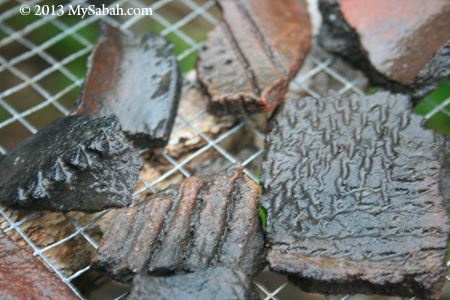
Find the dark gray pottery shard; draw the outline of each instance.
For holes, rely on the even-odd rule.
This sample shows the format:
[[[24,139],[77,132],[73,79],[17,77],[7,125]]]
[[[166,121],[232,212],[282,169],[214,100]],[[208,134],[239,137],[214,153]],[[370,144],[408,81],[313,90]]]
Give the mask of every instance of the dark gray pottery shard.
[[[112,218],[93,263],[97,269],[120,281],[128,281],[135,275],[141,272],[147,272],[153,274],[166,274],[182,271],[191,272],[213,266],[224,266],[239,270],[248,275],[257,274],[265,265],[264,238],[258,214],[258,204],[260,193],[258,186],[242,172],[242,168],[238,167],[229,169],[209,177],[189,177],[179,184],[173,185],[132,207],[118,210]]]
[[[272,269],[289,275],[291,281],[308,291],[330,294],[361,293],[378,294],[437,299],[445,283],[447,249],[449,229],[447,213],[439,186],[445,146],[442,138],[422,127],[422,118],[411,113],[407,96],[379,92],[369,96],[352,96],[341,98],[330,96],[321,99],[307,98],[286,101],[271,120],[267,137],[261,180],[265,189],[262,204],[267,212],[267,226],[268,260]]]
[[[449,206],[450,198],[450,140],[447,140],[446,143],[444,150],[444,156],[443,167],[441,171],[441,181],[440,186],[441,192],[444,198],[445,202],[447,206],[447,210],[450,211],[450,204]]]
[[[257,292],[250,279],[241,272],[221,267],[217,267],[198,271],[193,273],[176,275],[165,277],[160,277],[140,275],[135,277],[133,281],[133,287],[127,300],[145,300],[149,299],[162,300],[172,300],[176,299],[191,300],[209,300],[213,299],[222,300],[250,300],[259,299]]]
[[[79,100],[79,106],[76,113],[84,113],[94,118],[100,116],[114,114],[118,117],[123,130],[137,147],[161,147],[167,144],[173,125],[179,101],[181,89],[181,78],[178,68],[176,59],[172,52],[172,45],[161,36],[154,34],[134,37],[123,34],[118,28],[103,24],[102,29],[102,34],[93,51],[88,66],[88,70]]]
[[[113,207],[121,207],[128,206],[131,202],[131,196],[138,178],[139,170],[142,164],[137,152],[129,145],[116,117],[112,116],[104,117],[92,120],[84,116],[70,116],[58,119],[47,126],[13,148],[0,163],[0,203],[8,207],[35,210],[70,211],[74,210],[91,212]]]
[[[450,75],[450,0],[431,0],[427,1],[419,0],[320,0],[319,5],[323,18],[323,23],[319,37],[319,42],[325,49],[342,57],[358,68],[365,72],[374,85],[381,85],[394,91],[398,91],[410,94],[416,102],[431,92],[442,81]]]

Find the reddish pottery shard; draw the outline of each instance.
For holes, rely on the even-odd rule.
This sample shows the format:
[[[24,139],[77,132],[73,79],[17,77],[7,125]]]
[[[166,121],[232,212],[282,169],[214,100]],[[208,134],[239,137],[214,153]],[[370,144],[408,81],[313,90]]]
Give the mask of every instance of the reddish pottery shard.
[[[422,119],[410,111],[408,96],[380,92],[369,96],[309,98],[285,101],[272,119],[266,141],[265,160],[262,166],[262,180],[265,190],[262,203],[267,212],[267,241],[269,245],[268,260],[272,269],[289,275],[291,281],[308,291],[330,294],[362,293],[391,295],[407,297],[415,296],[421,299],[438,299],[445,280],[449,227],[445,201],[440,189],[441,173],[444,163],[444,143],[442,137],[422,127]]]
[[[420,100],[436,87],[438,83],[450,75],[450,0],[400,0],[396,1],[386,0],[340,0],[321,0],[320,7],[324,21],[319,38],[320,44],[326,49],[343,57],[366,73],[373,84],[386,86],[393,90],[411,93],[415,100]]]
[[[234,114],[240,114],[248,112],[266,112],[274,110],[283,99],[290,81],[299,69],[310,46],[311,30],[310,21],[305,1],[301,0],[220,0],[219,3],[223,11],[223,20],[209,33],[203,50],[199,55],[197,68],[199,80],[202,84],[209,98],[209,107],[211,111],[219,115]]]
[[[26,299],[35,300],[46,299],[53,300],[68,299],[78,299],[78,297],[70,290],[68,286],[52,273],[29,251],[16,245],[3,231],[0,231],[0,298],[5,299]]]
[[[181,90],[181,77],[178,70],[176,59],[172,52],[172,45],[163,38],[155,34],[134,37],[123,34],[119,29],[105,24],[102,28],[102,34],[94,49],[88,65],[88,70],[79,101],[78,113],[84,113],[94,117],[115,114],[118,118],[123,129],[127,136],[133,140],[135,145],[139,147],[161,147],[167,144],[173,124],[177,109]]]

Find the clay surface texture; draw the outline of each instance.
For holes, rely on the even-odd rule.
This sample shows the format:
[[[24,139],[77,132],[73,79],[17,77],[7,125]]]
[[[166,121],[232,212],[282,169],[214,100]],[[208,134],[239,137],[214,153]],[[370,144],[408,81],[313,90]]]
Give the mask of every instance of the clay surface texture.
[[[219,115],[234,114],[242,114],[248,112],[265,112],[274,110],[284,98],[289,82],[299,69],[310,46],[311,30],[310,21],[305,0],[251,0],[247,1],[239,0],[219,0],[223,13],[223,19],[208,35],[203,51],[199,54],[197,70],[199,79],[209,97],[209,107],[211,111]]]
[[[91,120],[84,116],[70,116],[58,119],[39,131],[34,135],[14,147],[0,163],[0,203],[9,207],[36,210],[69,211],[73,210],[88,211],[97,211],[108,208],[128,206],[131,202],[131,195],[137,181],[139,170],[142,164],[137,152],[129,145],[116,117],[112,116]]]
[[[441,192],[444,198],[444,200],[447,206],[447,209],[450,210],[449,201],[450,203],[450,140],[447,139],[446,144],[444,147],[444,156],[443,167],[441,170],[441,182],[440,184]]]
[[[429,1],[413,0],[401,0],[397,1],[383,0],[368,0],[364,1],[354,0],[321,0],[320,7],[324,21],[319,37],[320,44],[327,50],[342,56],[367,74],[373,83],[383,85],[395,90],[411,93],[415,100],[420,100],[434,89],[436,85],[450,75],[450,2],[446,0],[433,0]]]
[[[121,125],[126,134],[133,140],[135,145],[141,147],[161,147],[167,144],[172,128],[179,102],[181,87],[181,77],[178,70],[176,59],[172,51],[172,45],[161,36],[154,34],[150,34],[143,36],[127,36],[114,27],[107,25],[103,25],[101,35],[94,49],[88,65],[88,70],[79,101],[78,113],[85,113],[93,117],[115,114],[119,119]]]
[[[264,240],[258,213],[259,187],[243,173],[239,166],[208,177],[189,177],[180,184],[174,185],[150,197],[136,206],[118,210],[111,220],[110,226],[97,253],[94,263],[98,269],[119,280],[128,281],[134,275],[140,272],[156,274],[167,274],[178,271],[193,271],[217,265],[230,267],[249,275],[255,274],[265,266]]]
[[[262,203],[267,212],[267,241],[269,245],[268,260],[272,269],[289,275],[291,280],[305,290],[329,294],[366,293],[437,299],[445,282],[446,263],[449,228],[445,204],[439,185],[444,157],[443,138],[422,127],[422,119],[410,111],[408,97],[383,91],[369,96],[327,97],[316,99],[310,97],[285,101],[270,123],[261,178],[265,191]]]
[[[256,289],[248,278],[240,272],[222,267],[216,267],[203,270],[188,274],[183,274],[165,277],[144,276],[140,275],[135,277],[132,290],[128,299],[131,300],[143,300],[147,299],[170,300],[176,299],[193,300],[227,299],[240,300],[251,300],[258,299]]]
[[[69,287],[53,274],[34,256],[32,252],[18,246],[2,231],[0,231],[0,297],[3,299],[27,299],[34,300],[47,299],[51,300],[72,299],[79,299],[69,288]]]
[[[196,150],[207,144],[207,142],[201,135],[205,135],[211,138],[216,138],[222,133],[228,130],[238,122],[237,117],[231,115],[229,116],[220,117],[207,112],[201,114],[201,118],[198,113],[207,110],[207,101],[206,97],[202,92],[199,86],[196,84],[191,86],[187,86],[182,92],[179,107],[179,113],[175,122],[180,121],[180,124],[185,124],[185,122],[189,122],[191,126],[176,126],[172,132],[169,143],[164,149],[165,152],[174,158],[178,159],[184,155],[190,155]]]

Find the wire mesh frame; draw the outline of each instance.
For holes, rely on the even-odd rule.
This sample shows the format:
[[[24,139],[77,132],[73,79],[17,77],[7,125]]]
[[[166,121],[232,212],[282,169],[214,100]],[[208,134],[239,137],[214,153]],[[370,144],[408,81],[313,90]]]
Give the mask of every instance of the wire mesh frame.
[[[25,118],[28,116],[48,106],[52,106],[66,116],[71,112],[58,101],[71,91],[81,86],[82,81],[65,66],[76,59],[85,55],[91,51],[93,44],[76,31],[101,19],[105,22],[120,27],[122,31],[129,32],[129,28],[146,16],[134,16],[121,23],[115,19],[107,16],[90,16],[70,27],[54,16],[45,16],[16,31],[2,22],[18,14],[21,3],[0,14],[0,30],[8,35],[0,41],[0,48],[16,41],[29,50],[8,60],[0,56],[0,73],[6,70],[18,78],[21,82],[0,92],[0,106],[12,116],[0,121],[0,129],[17,122],[33,134],[38,130]],[[186,165],[207,151],[213,149],[229,162],[233,164],[239,162],[245,167],[262,155],[262,149],[258,149],[244,160],[239,160],[219,143],[233,135],[243,128],[250,130],[258,139],[264,141],[264,134],[257,129],[248,118],[242,118],[239,123],[217,137],[212,138],[201,132],[192,125],[194,120],[203,117],[206,111],[199,111],[194,119],[186,120],[180,116],[177,126],[189,128],[198,134],[206,143],[205,145],[181,161],[176,160],[162,150],[160,154],[172,167],[150,183],[141,177],[139,180],[143,187],[134,193],[133,198],[147,191],[156,192],[154,186],[179,172],[186,178],[191,175]],[[104,211],[84,225],[79,224],[75,219],[65,213],[64,216],[73,227],[73,232],[65,237],[45,247],[38,247],[21,228],[22,224],[37,217],[40,213],[31,213],[16,221],[8,215],[2,207],[0,213],[10,225],[5,231],[15,230],[33,250],[34,255],[39,256],[51,270],[81,298],[85,298],[73,285],[72,281],[91,269],[90,265],[77,270],[69,276],[63,275],[46,256],[46,252],[76,237],[80,236],[95,249],[98,247],[96,241],[85,231],[109,212]],[[157,0],[149,6],[153,12],[152,18],[165,29],[161,30],[162,35],[174,34],[190,47],[176,57],[181,61],[201,48],[202,44],[197,42],[181,29],[198,16],[213,26],[218,22],[217,18],[207,11],[216,4],[213,0],[206,0],[201,3],[194,0],[176,0],[189,9],[189,13],[174,23],[158,13],[158,10],[170,4],[172,0]],[[350,92],[364,94],[353,82],[332,68],[333,58],[324,54],[324,58],[312,57],[313,66],[293,80],[293,87],[304,91],[311,96],[319,97],[318,93],[303,83],[319,73],[325,73],[343,86],[337,91],[341,94]],[[23,111],[19,112],[3,98],[30,86],[46,100]],[[59,61],[45,50],[68,36],[72,37],[84,47]],[[57,93],[52,94],[37,82],[55,71],[62,73],[71,83]],[[36,45],[24,36],[45,24],[52,24],[62,32],[41,44]],[[18,68],[18,64],[36,55],[47,62],[50,66],[31,77]],[[266,299],[278,299],[277,295],[288,285],[287,281],[271,291],[260,282],[254,282]],[[445,109],[450,103],[450,98],[438,105],[428,103],[433,108],[424,116],[427,120],[440,112],[450,117],[450,112]],[[109,5],[127,4],[133,7],[149,7],[139,0],[119,0]],[[249,168],[245,168],[246,174],[257,182],[256,177]],[[74,0],[70,4],[88,5],[85,0]],[[33,5],[41,0],[26,1],[26,5]],[[0,152],[4,154],[6,150],[0,142]],[[7,1],[0,0],[0,6]],[[342,300],[350,298],[345,295]],[[125,294],[117,298],[123,298]],[[67,4],[65,10],[69,9]]]

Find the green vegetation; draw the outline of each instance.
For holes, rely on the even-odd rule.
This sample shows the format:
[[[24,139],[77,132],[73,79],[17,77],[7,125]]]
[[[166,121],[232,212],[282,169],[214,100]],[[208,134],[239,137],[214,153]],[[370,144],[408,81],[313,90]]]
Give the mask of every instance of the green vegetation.
[[[263,207],[261,206],[259,206],[258,209],[259,216],[261,220],[262,227],[265,232],[266,229],[267,220],[266,217],[266,213]]]
[[[450,104],[444,106],[440,105],[450,97],[450,76],[442,82],[437,86],[435,90],[428,95],[414,107],[413,112],[429,119],[425,122],[425,126],[437,132],[445,135],[450,136]],[[373,94],[379,90],[379,87],[369,87],[366,94]],[[436,107],[440,108],[436,111],[434,111]]]
[[[367,91],[367,94],[371,95],[375,93],[379,90],[379,87],[369,87]]]
[[[258,207],[258,212],[261,222],[263,231],[265,231],[266,230],[267,218],[265,209],[260,205]],[[261,195],[264,194],[264,189],[262,185],[260,183],[260,177],[261,175],[260,170],[256,170],[255,174],[255,178],[257,182],[257,184],[260,190]]]
[[[450,77],[449,77],[443,82],[431,93],[422,101],[414,108],[414,112],[420,115],[425,116],[431,112],[432,112],[434,108],[438,106],[450,97]],[[426,126],[440,133],[447,134],[445,135],[450,136],[450,103],[440,109],[440,112],[433,114],[431,118],[430,117],[426,123]],[[448,114],[441,111],[445,110]]]

